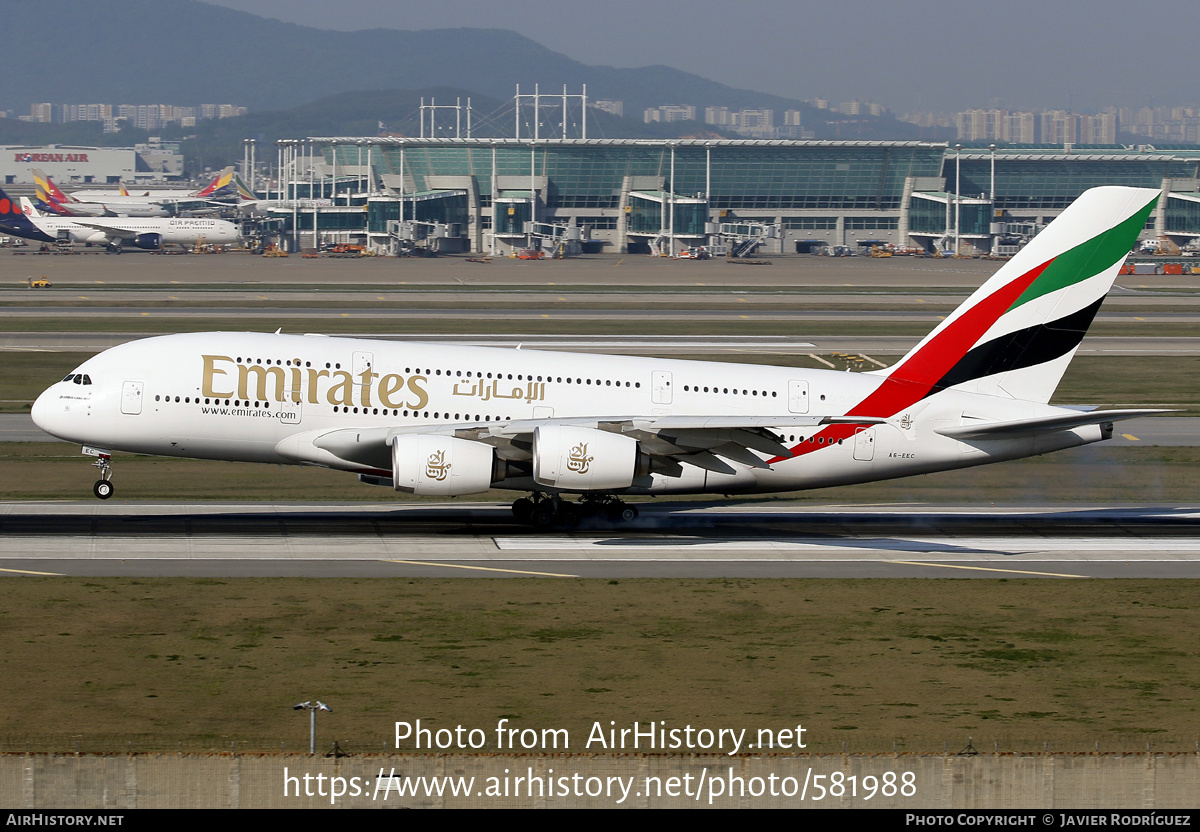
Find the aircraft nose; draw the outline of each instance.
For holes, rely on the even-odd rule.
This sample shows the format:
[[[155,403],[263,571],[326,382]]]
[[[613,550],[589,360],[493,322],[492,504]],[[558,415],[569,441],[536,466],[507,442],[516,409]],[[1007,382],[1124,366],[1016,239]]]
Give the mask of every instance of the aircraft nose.
[[[65,409],[59,398],[52,387],[43,392],[35,401],[31,410],[32,419],[37,427],[49,434],[61,437],[61,432],[64,426]]]

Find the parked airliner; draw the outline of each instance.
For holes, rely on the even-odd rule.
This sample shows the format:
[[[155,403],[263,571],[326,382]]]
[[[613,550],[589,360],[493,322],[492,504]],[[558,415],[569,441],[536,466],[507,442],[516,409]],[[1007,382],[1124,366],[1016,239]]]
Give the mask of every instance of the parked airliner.
[[[280,334],[220,332],[161,336],[126,343],[90,358],[38,397],[31,414],[40,428],[82,446],[102,472],[93,492],[102,499],[113,495],[112,452],[321,466],[356,473],[362,481],[417,495],[459,496],[499,488],[533,493],[514,502],[514,514],[538,525],[571,524],[587,511],[631,520],[637,510],[620,499],[625,495],[783,492],[901,477],[1015,459],[1109,439],[1114,421],[1162,411],[1071,408],[1048,403],[1159,196],[1155,190],[1105,186],[1087,191],[894,366],[867,373]]]
[[[62,240],[104,245],[112,252],[119,254],[123,245],[149,250],[158,250],[167,244],[190,245],[203,241],[215,245],[235,243],[239,238],[237,226],[229,221],[209,218],[77,217],[52,217],[41,215],[24,196],[18,204],[0,189],[0,233],[51,243]]]
[[[47,174],[37,168],[30,169],[34,177],[38,207],[47,213],[65,217],[121,216],[136,217],[161,217],[174,216],[184,211],[214,210],[221,204],[213,201],[226,196],[237,197],[234,181],[234,168],[229,166],[217,174],[209,185],[202,189],[180,193],[175,191],[135,196],[127,193],[111,196],[93,196],[88,192],[80,191],[70,195],[63,193]]]

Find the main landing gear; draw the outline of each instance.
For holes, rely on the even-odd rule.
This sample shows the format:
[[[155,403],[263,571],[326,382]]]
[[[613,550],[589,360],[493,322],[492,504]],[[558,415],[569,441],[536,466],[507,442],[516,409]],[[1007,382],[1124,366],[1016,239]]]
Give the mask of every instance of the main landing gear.
[[[550,496],[536,493],[529,497],[517,499],[512,506],[512,511],[518,521],[540,528],[556,526],[574,527],[586,518],[603,518],[611,522],[632,522],[638,515],[638,509],[611,495],[585,495],[576,503],[569,502],[557,494]]]
[[[94,494],[98,499],[105,500],[109,499],[115,492],[115,487],[111,481],[112,471],[111,456],[106,454],[100,454],[98,458],[92,465],[100,470],[101,478],[94,483],[93,490]]]

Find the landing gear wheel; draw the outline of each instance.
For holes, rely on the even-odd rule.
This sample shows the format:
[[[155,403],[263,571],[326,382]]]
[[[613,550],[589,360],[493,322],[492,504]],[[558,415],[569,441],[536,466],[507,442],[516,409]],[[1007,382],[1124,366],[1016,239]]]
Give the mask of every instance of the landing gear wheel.
[[[519,498],[512,505],[512,512],[515,518],[520,522],[525,523],[529,522],[534,510],[534,501],[528,498]]]
[[[101,479],[96,482],[93,487],[93,491],[96,497],[102,500],[107,500],[114,494],[115,489],[111,481]]]
[[[635,506],[624,505],[620,507],[619,519],[624,522],[630,522],[637,518],[639,513]]]
[[[569,527],[573,527],[578,525],[580,521],[580,513],[577,506],[571,504],[564,501],[562,505],[557,519],[560,524]]]

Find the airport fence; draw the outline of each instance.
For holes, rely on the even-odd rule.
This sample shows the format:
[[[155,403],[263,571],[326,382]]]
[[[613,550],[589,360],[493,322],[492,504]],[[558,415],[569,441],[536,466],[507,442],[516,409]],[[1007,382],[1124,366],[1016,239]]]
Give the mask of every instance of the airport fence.
[[[336,758],[295,754],[0,754],[0,804],[10,809],[261,808],[522,808],[631,807],[979,809],[1110,809],[1156,810],[1194,808],[1200,773],[1200,753],[1072,754],[771,754],[730,756],[718,754],[500,754],[358,755]]]

